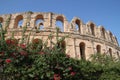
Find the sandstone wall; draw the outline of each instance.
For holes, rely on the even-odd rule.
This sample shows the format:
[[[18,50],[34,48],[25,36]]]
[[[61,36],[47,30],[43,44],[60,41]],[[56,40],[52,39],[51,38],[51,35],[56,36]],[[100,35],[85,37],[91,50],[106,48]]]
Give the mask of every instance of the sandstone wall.
[[[118,57],[120,53],[120,48],[116,37],[109,31],[105,30],[106,29],[102,26],[96,26],[96,24],[92,22],[91,21],[85,24],[86,23],[83,23],[81,19],[76,17],[74,17],[69,23],[64,15],[60,14],[56,14],[51,12],[46,13],[40,12],[36,12],[34,13],[30,11],[29,12],[10,14],[0,15],[0,21],[5,29],[6,26],[7,26],[8,31],[7,37],[9,37],[14,30],[16,38],[20,38],[22,34],[21,35],[23,26],[27,26],[27,31],[26,36],[29,32],[31,28],[33,31],[34,37],[39,38],[43,38],[44,40],[48,38],[48,36],[51,32],[55,32],[55,28],[58,27],[60,28],[60,31],[59,36],[63,36],[68,35],[70,36],[65,39],[65,44],[64,44],[66,47],[66,54],[68,54],[72,57],[81,59],[82,58],[89,59],[90,55],[93,54],[100,53],[104,54],[103,53],[113,56]],[[58,25],[57,22],[61,22],[62,26]],[[37,33],[34,31],[37,29],[39,29],[39,32]],[[53,41],[55,41],[55,38],[53,38]],[[8,24],[6,25],[6,23],[10,23]],[[48,47],[50,44],[49,42],[49,44]]]

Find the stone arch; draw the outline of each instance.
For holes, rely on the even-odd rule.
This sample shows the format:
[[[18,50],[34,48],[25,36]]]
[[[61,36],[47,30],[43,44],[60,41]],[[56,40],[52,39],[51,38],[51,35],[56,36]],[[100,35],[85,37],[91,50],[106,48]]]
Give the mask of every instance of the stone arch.
[[[105,34],[105,30],[106,29],[102,28],[102,33],[104,40],[106,38]]]
[[[80,34],[82,30],[82,24],[83,24],[81,20],[79,18],[75,17],[75,19],[74,17],[72,21],[75,26],[75,28],[74,26],[75,30],[79,32]]]
[[[96,48],[97,53],[101,53],[101,45],[97,45]]]
[[[93,35],[95,35],[95,31],[94,24],[90,24],[90,28],[92,36]]]
[[[100,26],[98,27],[100,36],[101,37],[104,39],[106,39],[107,35],[106,37],[106,31],[104,27],[102,26]]]
[[[56,23],[55,21],[56,27],[59,27],[60,29],[60,31],[64,32],[64,17],[62,16],[57,16],[56,19]]]
[[[92,22],[88,22],[87,24],[90,30],[91,35],[95,36],[95,28],[96,28],[94,23]]]
[[[83,42],[82,41],[79,45],[80,53],[81,59],[86,60],[85,51],[85,43]]]
[[[112,50],[113,49],[109,48],[109,54],[111,58],[112,56]]]
[[[104,27],[102,26],[100,26],[101,34],[104,39],[106,39],[106,37],[105,32],[106,32]]]
[[[64,41],[59,42],[57,44],[57,48],[61,48],[61,50],[65,52],[66,48],[66,42]]]
[[[71,24],[73,24],[71,27],[71,28],[80,33],[81,33],[82,28],[82,24],[83,24],[81,20],[79,18],[75,17],[74,17],[71,22]]]
[[[64,50],[66,47],[66,42],[64,41],[61,42],[61,46]]]
[[[75,22],[76,26],[76,30],[81,33],[80,21],[80,20],[77,19]]]
[[[113,36],[111,32],[109,30],[108,32],[110,39],[110,41],[114,42],[113,41],[113,37],[112,39]]]
[[[118,43],[117,39],[115,35],[113,35],[113,43],[114,41],[115,45],[118,45]]]
[[[0,23],[2,23],[3,22],[3,18],[1,16],[0,18]]]
[[[23,26],[23,16],[22,15],[18,15],[15,19],[14,29],[15,28],[19,28]]]
[[[40,30],[44,29],[44,19],[43,15],[40,14],[36,16],[35,19],[35,27]]]
[[[1,22],[0,27],[2,27],[3,23],[2,25],[3,21],[3,19],[4,18],[0,17],[0,24]]]

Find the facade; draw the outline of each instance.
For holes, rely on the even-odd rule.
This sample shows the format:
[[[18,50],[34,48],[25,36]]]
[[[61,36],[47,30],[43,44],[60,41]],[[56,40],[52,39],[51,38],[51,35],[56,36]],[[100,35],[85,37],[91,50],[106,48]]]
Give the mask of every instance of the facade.
[[[25,33],[27,37],[31,29],[32,29],[31,39],[34,35],[35,38],[41,38],[45,40],[47,39],[49,34],[54,33],[55,33],[56,27],[59,27],[60,29],[59,37],[61,37],[67,35],[69,35],[68,36],[62,44],[65,49],[66,47],[66,54],[67,54],[74,58],[83,59],[89,59],[90,55],[93,54],[101,53],[102,54],[107,54],[111,56],[112,57],[120,57],[120,48],[118,42],[116,38],[110,31],[106,31],[104,27],[102,26],[96,26],[94,22],[83,23],[81,19],[77,17],[75,17],[70,21],[72,22],[68,22],[66,17],[65,16],[61,14],[57,14],[50,12],[45,13],[41,12],[36,12],[34,13],[30,11],[29,12],[10,14],[0,15],[0,21],[2,24],[4,29],[6,25],[7,26],[8,34],[7,32],[6,37],[10,37],[11,36],[13,31],[14,31],[16,39],[17,38],[21,38],[21,35],[23,26],[27,26],[27,32]],[[55,41],[55,37],[53,37],[52,41]],[[62,24],[61,26],[58,24],[57,24],[58,22]],[[48,47],[50,46],[50,42],[48,42]],[[40,31],[36,32],[36,30],[37,29]],[[5,24],[8,23],[10,24]]]

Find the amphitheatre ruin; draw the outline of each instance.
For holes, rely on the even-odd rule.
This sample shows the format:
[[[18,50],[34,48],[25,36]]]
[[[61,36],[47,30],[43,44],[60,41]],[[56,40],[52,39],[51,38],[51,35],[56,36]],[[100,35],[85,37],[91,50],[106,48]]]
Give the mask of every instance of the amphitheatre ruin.
[[[29,12],[20,13],[10,14],[6,14],[0,15],[0,21],[2,24],[4,29],[4,26],[7,26],[7,28],[8,34],[7,32],[6,37],[8,37],[12,34],[13,30],[15,34],[14,34],[16,38],[20,38],[21,36],[23,26],[27,26],[27,30],[26,35],[28,35],[32,28],[32,35],[30,36],[34,36],[36,38],[41,38],[45,40],[47,39],[49,34],[54,33],[55,33],[56,29],[56,27],[60,27],[59,36],[60,37],[67,35],[68,35],[62,43],[62,47],[66,49],[66,54],[67,54],[74,58],[83,59],[89,59],[90,55],[92,54],[96,54],[98,53],[110,55],[111,57],[115,57],[119,58],[120,56],[120,49],[116,36],[113,35],[112,32],[105,30],[104,26],[96,26],[96,24],[90,21],[88,23],[84,23],[80,18],[76,17],[74,17],[69,23],[66,17],[62,14],[57,14],[50,12],[33,12],[29,11]],[[58,20],[60,23],[61,21],[62,26],[57,25]],[[53,36],[52,41],[55,41],[55,37],[54,38]],[[48,46],[50,46],[50,42],[48,42]],[[37,29],[40,31],[36,32],[36,30]],[[6,24],[8,22],[10,23],[7,25]]]

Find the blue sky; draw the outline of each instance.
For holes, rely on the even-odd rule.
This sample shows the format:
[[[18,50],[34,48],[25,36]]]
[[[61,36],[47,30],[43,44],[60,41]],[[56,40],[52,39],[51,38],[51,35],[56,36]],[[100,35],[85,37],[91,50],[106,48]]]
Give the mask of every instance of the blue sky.
[[[52,12],[56,13],[63,14],[67,17],[68,21],[70,22],[73,17],[78,17],[85,23],[87,23],[89,21],[93,21],[97,26],[102,25],[104,26],[106,30],[110,30],[117,38],[120,44],[120,31],[119,33],[120,27],[120,0],[0,0],[0,14],[7,14],[12,13],[25,12],[29,11],[38,12]]]

